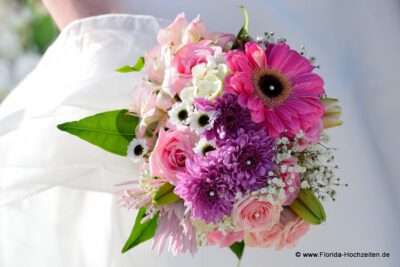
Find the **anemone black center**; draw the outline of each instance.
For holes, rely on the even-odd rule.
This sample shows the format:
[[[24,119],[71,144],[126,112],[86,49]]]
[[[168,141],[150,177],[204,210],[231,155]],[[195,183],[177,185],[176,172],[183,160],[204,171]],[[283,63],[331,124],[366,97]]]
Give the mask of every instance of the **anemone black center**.
[[[203,147],[202,152],[203,155],[207,155],[205,154],[214,150],[216,149],[211,145],[207,145]]]
[[[279,79],[273,75],[268,74],[264,74],[266,75],[261,76],[258,81],[258,85],[263,94],[269,98],[275,98],[281,95],[283,91],[284,87]]]
[[[137,156],[143,155],[142,154],[144,150],[144,149],[141,145],[137,145],[134,149],[134,154]]]
[[[188,114],[187,110],[182,110],[180,111],[179,111],[177,115],[179,120],[183,121],[187,119],[188,118]]]
[[[209,124],[209,120],[210,120],[209,116],[205,114],[204,114],[200,116],[198,120],[199,125],[203,127],[208,125]]]

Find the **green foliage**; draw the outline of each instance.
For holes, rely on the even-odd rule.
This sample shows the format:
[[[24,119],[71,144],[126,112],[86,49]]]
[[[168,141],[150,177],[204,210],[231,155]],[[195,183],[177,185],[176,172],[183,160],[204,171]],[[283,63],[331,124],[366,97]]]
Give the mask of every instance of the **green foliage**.
[[[239,260],[240,261],[242,257],[244,250],[245,246],[243,241],[241,242],[236,242],[230,246],[231,251],[236,255]]]
[[[153,203],[156,205],[160,205],[158,206],[171,204],[173,203],[180,200],[180,197],[173,192],[173,191],[175,188],[176,187],[169,183],[165,183],[165,184],[161,186],[155,194],[153,198]]]
[[[127,110],[115,110],[112,111],[101,113],[75,121],[64,123],[57,126],[61,131],[67,132],[93,144],[105,150],[121,156],[127,156],[127,149],[131,141],[135,136],[135,131],[136,127],[139,122],[138,118],[129,114]]]
[[[157,222],[159,214],[147,221],[142,224],[141,222],[142,220],[146,215],[146,210],[143,206],[139,211],[136,218],[134,226],[129,237],[124,246],[122,250],[122,254],[142,243],[152,238],[154,235],[157,228]]]
[[[295,213],[301,218],[307,222],[314,225],[318,225],[322,223],[322,222],[326,220],[326,215],[323,207],[321,203],[311,190],[304,189],[299,192],[297,199],[290,205],[290,209]]]
[[[139,58],[134,66],[132,66],[126,65],[121,67],[115,70],[118,72],[125,73],[133,72],[137,72],[141,71],[144,66],[145,62],[144,57],[139,57]]]
[[[251,39],[249,33],[249,16],[247,10],[244,6],[239,6],[242,12],[244,21],[242,28],[240,30],[237,35],[236,40],[232,48],[235,49],[243,48],[244,43],[250,41]]]

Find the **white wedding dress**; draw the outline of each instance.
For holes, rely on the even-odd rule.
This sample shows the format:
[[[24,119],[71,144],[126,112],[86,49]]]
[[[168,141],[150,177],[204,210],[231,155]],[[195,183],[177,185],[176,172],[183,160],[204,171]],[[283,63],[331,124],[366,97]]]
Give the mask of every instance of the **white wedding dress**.
[[[157,30],[168,22],[143,15],[106,15],[72,22],[49,49],[38,66],[9,96],[0,107],[0,267],[47,267],[64,266],[68,267],[189,266],[236,266],[236,259],[228,249],[204,248],[194,257],[187,255],[173,257],[166,252],[160,256],[150,249],[150,241],[124,254],[119,253],[134,223],[135,212],[116,207],[117,198],[113,194],[115,184],[133,178],[137,173],[128,160],[108,153],[77,138],[57,130],[55,125],[104,111],[129,107],[132,90],[141,77],[141,73],[121,74],[112,71],[122,65],[131,64],[155,43]],[[286,37],[294,48],[304,43],[309,54],[317,56],[329,96],[340,98],[343,111],[344,126],[331,130],[332,146],[338,147],[337,161],[341,168],[338,174],[351,186],[339,190],[337,201],[325,203],[328,218],[325,224],[312,228],[295,249],[287,249],[277,252],[272,249],[246,249],[241,266],[261,267],[322,266],[400,266],[400,220],[400,174],[398,133],[400,129],[398,115],[400,55],[397,50],[400,45],[400,5],[394,0],[385,1],[385,5],[379,5],[377,1],[250,1],[241,1],[249,10],[253,36],[269,30]],[[200,13],[209,31],[236,32],[242,24],[237,1],[168,1],[158,0],[146,3],[119,0],[114,2],[116,12],[146,14],[173,19],[178,12],[185,11],[189,19]],[[297,258],[294,252],[389,252],[391,257],[379,258]]]

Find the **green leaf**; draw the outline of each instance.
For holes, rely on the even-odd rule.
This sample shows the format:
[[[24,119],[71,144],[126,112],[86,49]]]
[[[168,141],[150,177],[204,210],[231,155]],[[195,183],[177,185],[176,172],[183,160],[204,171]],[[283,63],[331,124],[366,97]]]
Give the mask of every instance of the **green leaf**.
[[[157,212],[157,215],[151,219],[141,224],[141,220],[146,216],[146,210],[143,206],[139,211],[136,218],[134,226],[129,237],[124,246],[122,250],[122,253],[124,253],[138,245],[152,238],[154,235],[157,228],[157,222],[159,214]]]
[[[38,48],[40,53],[44,53],[52,42],[54,41],[57,36],[59,32],[55,24],[52,19],[47,13],[43,15],[37,15],[34,19],[32,23],[31,30],[31,37],[33,42]]]
[[[323,207],[321,203],[311,190],[304,189],[299,192],[297,199],[290,205],[290,209],[295,213],[301,218],[307,222],[314,225],[318,225],[322,223],[322,222],[326,220],[326,215]]]
[[[153,198],[153,203],[156,205],[160,205],[158,206],[171,204],[173,203],[180,200],[181,198],[172,191],[175,189],[175,188],[176,187],[169,183],[165,183],[165,184],[161,186],[155,194]]]
[[[236,242],[230,246],[231,251],[236,255],[239,260],[241,260],[244,250],[245,246],[243,241],[239,242]]]
[[[78,121],[74,121],[61,124],[56,127],[62,131],[67,132],[93,144],[107,151],[123,156],[127,156],[127,149],[131,141],[135,136],[135,129],[140,120],[136,117],[128,114],[128,110],[116,110],[97,114],[93,116],[87,117]]]
[[[135,71],[137,72],[141,71],[144,66],[145,62],[144,57],[139,57],[139,58],[134,66],[132,66],[126,65],[115,70],[118,72],[124,73],[135,72]]]
[[[244,21],[243,25],[239,32],[238,32],[236,40],[232,48],[235,49],[241,48],[245,42],[246,42],[252,39],[250,38],[249,33],[249,16],[247,10],[244,6],[239,6],[242,12]]]

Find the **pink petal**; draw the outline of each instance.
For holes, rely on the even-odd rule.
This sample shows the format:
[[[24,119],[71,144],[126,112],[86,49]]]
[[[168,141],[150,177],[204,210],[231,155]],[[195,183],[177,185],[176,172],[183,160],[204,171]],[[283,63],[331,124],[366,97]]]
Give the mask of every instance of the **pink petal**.
[[[253,94],[254,90],[254,89],[251,82],[249,78],[245,73],[241,72],[237,72],[232,75],[228,76],[225,81],[225,89],[228,91],[238,94],[245,94],[249,95]]]
[[[247,42],[245,45],[245,49],[246,55],[247,57],[255,68],[266,68],[267,65],[267,61],[265,52],[262,47],[252,40],[251,42]]]
[[[307,73],[313,70],[315,68],[310,64],[309,60],[303,57],[297,52],[293,50],[288,51],[288,56],[282,66],[282,72],[290,79],[294,78],[295,77],[304,73]]]
[[[263,110],[264,109],[264,105],[262,101],[257,97],[254,96],[249,98],[247,105],[247,108],[253,111]]]
[[[272,127],[273,131],[274,132],[281,133],[283,132],[285,128],[283,124],[279,118],[276,115],[273,111],[269,111],[271,112],[266,112],[265,117],[266,115],[266,122],[267,120],[271,130]]]
[[[299,97],[304,96],[319,96],[325,93],[323,86],[319,85],[319,84],[311,82],[303,82],[305,83],[295,84],[293,87],[292,95],[295,96]]]
[[[251,64],[246,56],[243,51],[238,50],[234,50],[229,52],[225,55],[226,62],[230,69],[234,72],[244,72],[248,75],[251,76],[253,71]]]
[[[253,111],[251,114],[252,121],[256,123],[260,123],[260,122],[264,121],[265,117],[264,112],[264,110],[260,110],[258,111]]]
[[[312,85],[314,87],[323,87],[324,83],[323,79],[318,75],[314,73],[306,73],[299,75],[291,79],[293,86],[298,85],[296,84],[301,84],[305,83],[310,86]]]
[[[175,21],[166,28],[162,29],[158,32],[157,39],[159,44],[164,45],[168,45],[168,46],[172,44],[176,46],[181,44],[183,32],[185,28],[188,24],[188,22],[185,18],[185,17],[184,13],[179,13],[175,20]]]
[[[292,100],[288,100],[285,105],[290,109],[295,110],[297,113],[302,114],[306,114],[310,113],[311,110],[312,112],[312,107],[305,101],[303,101],[299,99],[290,99]]]
[[[271,47],[270,55],[268,57],[268,63],[271,68],[274,68],[280,71],[281,71],[283,65],[284,67],[286,61],[284,61],[288,58],[289,46],[283,43],[280,43],[272,46]]]
[[[245,94],[239,94],[238,98],[238,102],[240,106],[245,107],[247,107],[247,103],[249,99],[249,96]]]

